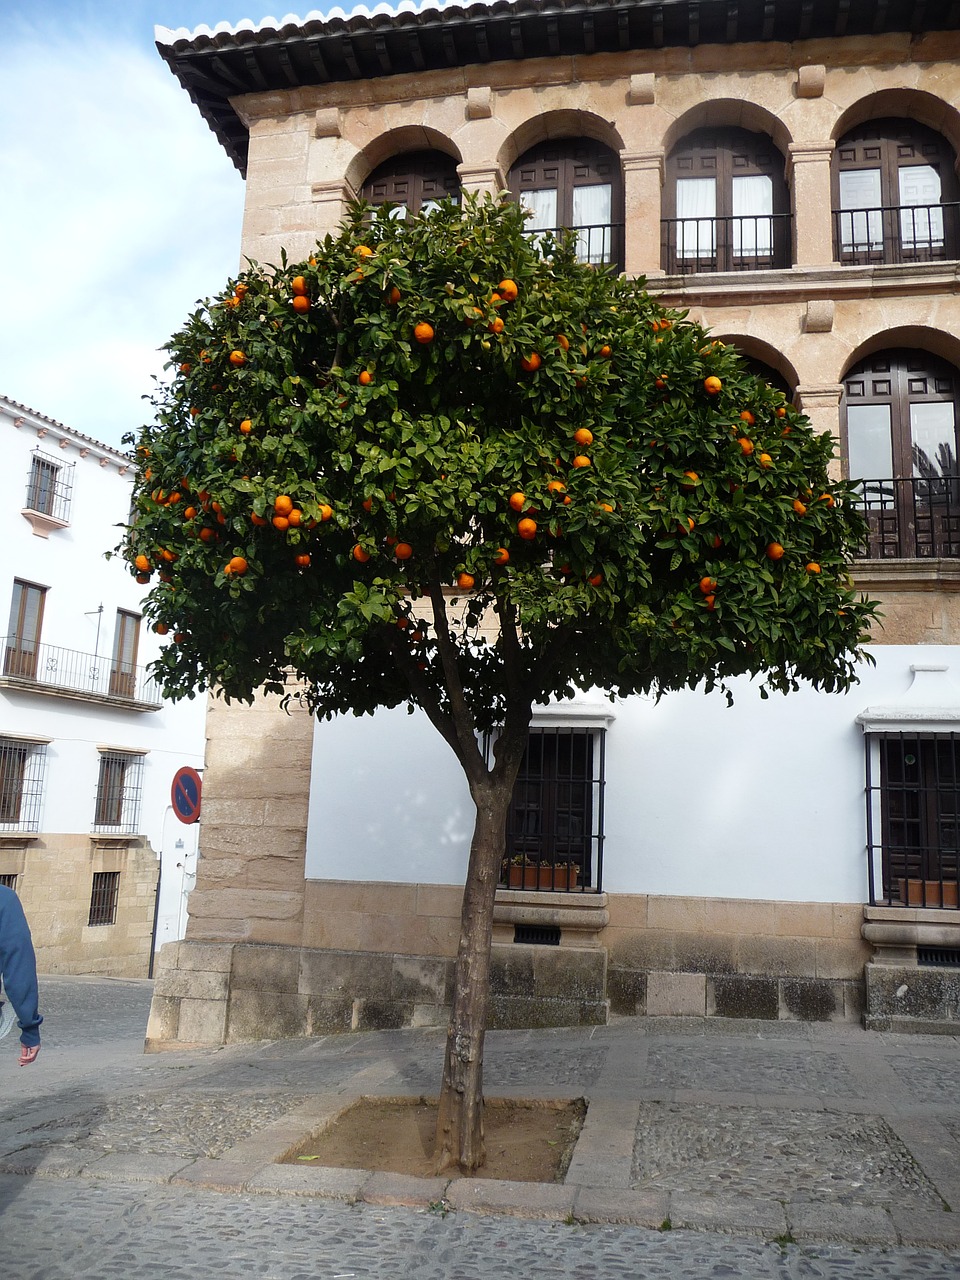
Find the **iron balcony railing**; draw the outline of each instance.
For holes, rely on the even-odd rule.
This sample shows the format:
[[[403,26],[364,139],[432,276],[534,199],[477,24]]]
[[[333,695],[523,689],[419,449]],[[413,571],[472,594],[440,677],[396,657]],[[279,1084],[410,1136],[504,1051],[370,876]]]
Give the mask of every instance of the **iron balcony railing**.
[[[162,704],[159,688],[144,667],[115,662],[106,656],[89,654],[47,644],[37,644],[16,636],[0,638],[0,675],[24,686],[41,686],[46,690],[103,697],[113,701],[158,707]]]
[[[960,476],[937,476],[932,478],[918,477],[895,479],[866,479],[858,481],[859,505],[868,525],[868,537],[860,552],[862,558],[873,560],[894,559],[960,558]]]
[[[573,227],[526,229],[524,234],[538,242],[547,236],[563,239],[569,237],[574,241],[578,260],[583,263],[596,266],[613,266],[623,271],[624,261],[624,223],[606,223]]]
[[[750,271],[787,268],[791,266],[792,214],[758,214],[720,217],[670,218],[661,220],[661,258],[663,269],[669,274],[684,274],[704,272]]]
[[[38,449],[33,452],[25,499],[25,509],[39,513],[63,524],[69,521],[75,463],[64,463],[62,459],[47,455]]]
[[[837,261],[844,265],[892,264],[934,261],[957,258],[960,239],[960,202],[938,204],[889,206],[834,211],[834,250]]]

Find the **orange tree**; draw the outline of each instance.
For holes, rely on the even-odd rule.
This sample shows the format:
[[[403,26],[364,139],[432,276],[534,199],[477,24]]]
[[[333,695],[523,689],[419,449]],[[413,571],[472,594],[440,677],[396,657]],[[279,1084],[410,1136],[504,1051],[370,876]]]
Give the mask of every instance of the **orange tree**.
[[[641,285],[578,263],[572,246],[525,235],[522,212],[510,202],[472,200],[402,221],[355,206],[337,237],[324,239],[306,262],[251,268],[193,314],[168,345],[174,377],[155,396],[156,421],[137,436],[136,514],[123,547],[134,573],[155,582],[146,606],[158,632],[171,634],[156,671],[173,698],[209,685],[229,698],[249,699],[258,686],[283,693],[293,671],[298,692],[321,717],[406,704],[421,709],[457,755],[476,808],[441,1094],[437,1165],[475,1169],[483,1160],[481,1073],[494,899],[504,848],[505,817],[535,704],[597,686],[614,696],[671,690],[754,672],[762,690],[790,691],[802,680],[829,691],[849,687],[873,606],[852,593],[845,562],[865,533],[847,485],[828,479],[833,444],[702,328],[656,304]],[[494,734],[491,757],[480,743]]]

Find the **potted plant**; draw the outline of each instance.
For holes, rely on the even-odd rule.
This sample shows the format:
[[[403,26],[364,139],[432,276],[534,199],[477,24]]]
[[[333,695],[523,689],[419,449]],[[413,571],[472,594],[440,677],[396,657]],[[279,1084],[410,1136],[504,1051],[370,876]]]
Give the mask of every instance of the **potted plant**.
[[[561,860],[550,862],[529,859],[520,853],[504,860],[502,878],[510,888],[566,891],[576,887],[580,869],[578,862],[570,860]]]

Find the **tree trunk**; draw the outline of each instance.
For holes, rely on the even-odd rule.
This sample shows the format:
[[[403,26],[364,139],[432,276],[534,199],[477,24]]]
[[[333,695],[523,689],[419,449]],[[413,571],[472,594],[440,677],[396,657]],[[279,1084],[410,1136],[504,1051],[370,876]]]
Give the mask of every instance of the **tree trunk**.
[[[489,1001],[489,982],[494,903],[504,849],[506,819],[512,792],[512,781],[498,780],[474,791],[477,814],[462,905],[460,937],[456,962],[451,1020],[448,1029],[435,1144],[437,1174],[455,1166],[467,1174],[479,1168],[485,1161],[482,1082],[483,1047]]]

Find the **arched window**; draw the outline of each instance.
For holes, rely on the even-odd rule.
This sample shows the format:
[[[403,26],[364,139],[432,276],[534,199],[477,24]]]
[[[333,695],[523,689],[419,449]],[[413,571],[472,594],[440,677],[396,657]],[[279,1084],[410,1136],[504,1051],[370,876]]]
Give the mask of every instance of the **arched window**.
[[[839,262],[846,264],[892,263],[957,258],[957,216],[960,193],[955,169],[957,157],[947,140],[935,131],[910,120],[888,118],[872,120],[847,133],[837,144],[834,160],[835,251]]]
[[[784,176],[784,158],[769,137],[737,128],[702,128],[684,137],[672,151],[667,161],[662,240],[662,266],[670,273],[749,270],[789,267],[791,258],[789,195]]]
[[[400,217],[428,212],[445,197],[459,202],[460,184],[456,161],[445,153],[437,151],[404,152],[384,162],[375,169],[364,182],[361,193],[363,199],[374,205],[389,203],[396,206],[393,216]]]
[[[857,364],[844,378],[842,413],[848,476],[862,484],[863,502],[871,532],[869,554],[873,557],[905,558],[960,555],[960,496],[958,476],[957,402],[960,374],[954,365],[916,348],[882,351]]]
[[[597,265],[610,264],[623,269],[623,188],[619,157],[606,145],[588,138],[557,139],[540,143],[523,154],[510,169],[507,183],[511,192],[532,214],[527,224],[531,232],[567,229],[576,232],[577,255],[581,261]]]
[[[741,356],[748,370],[768,384],[780,391],[788,401],[792,401],[795,390],[781,373],[773,367],[760,359],[747,355],[741,352]]]

